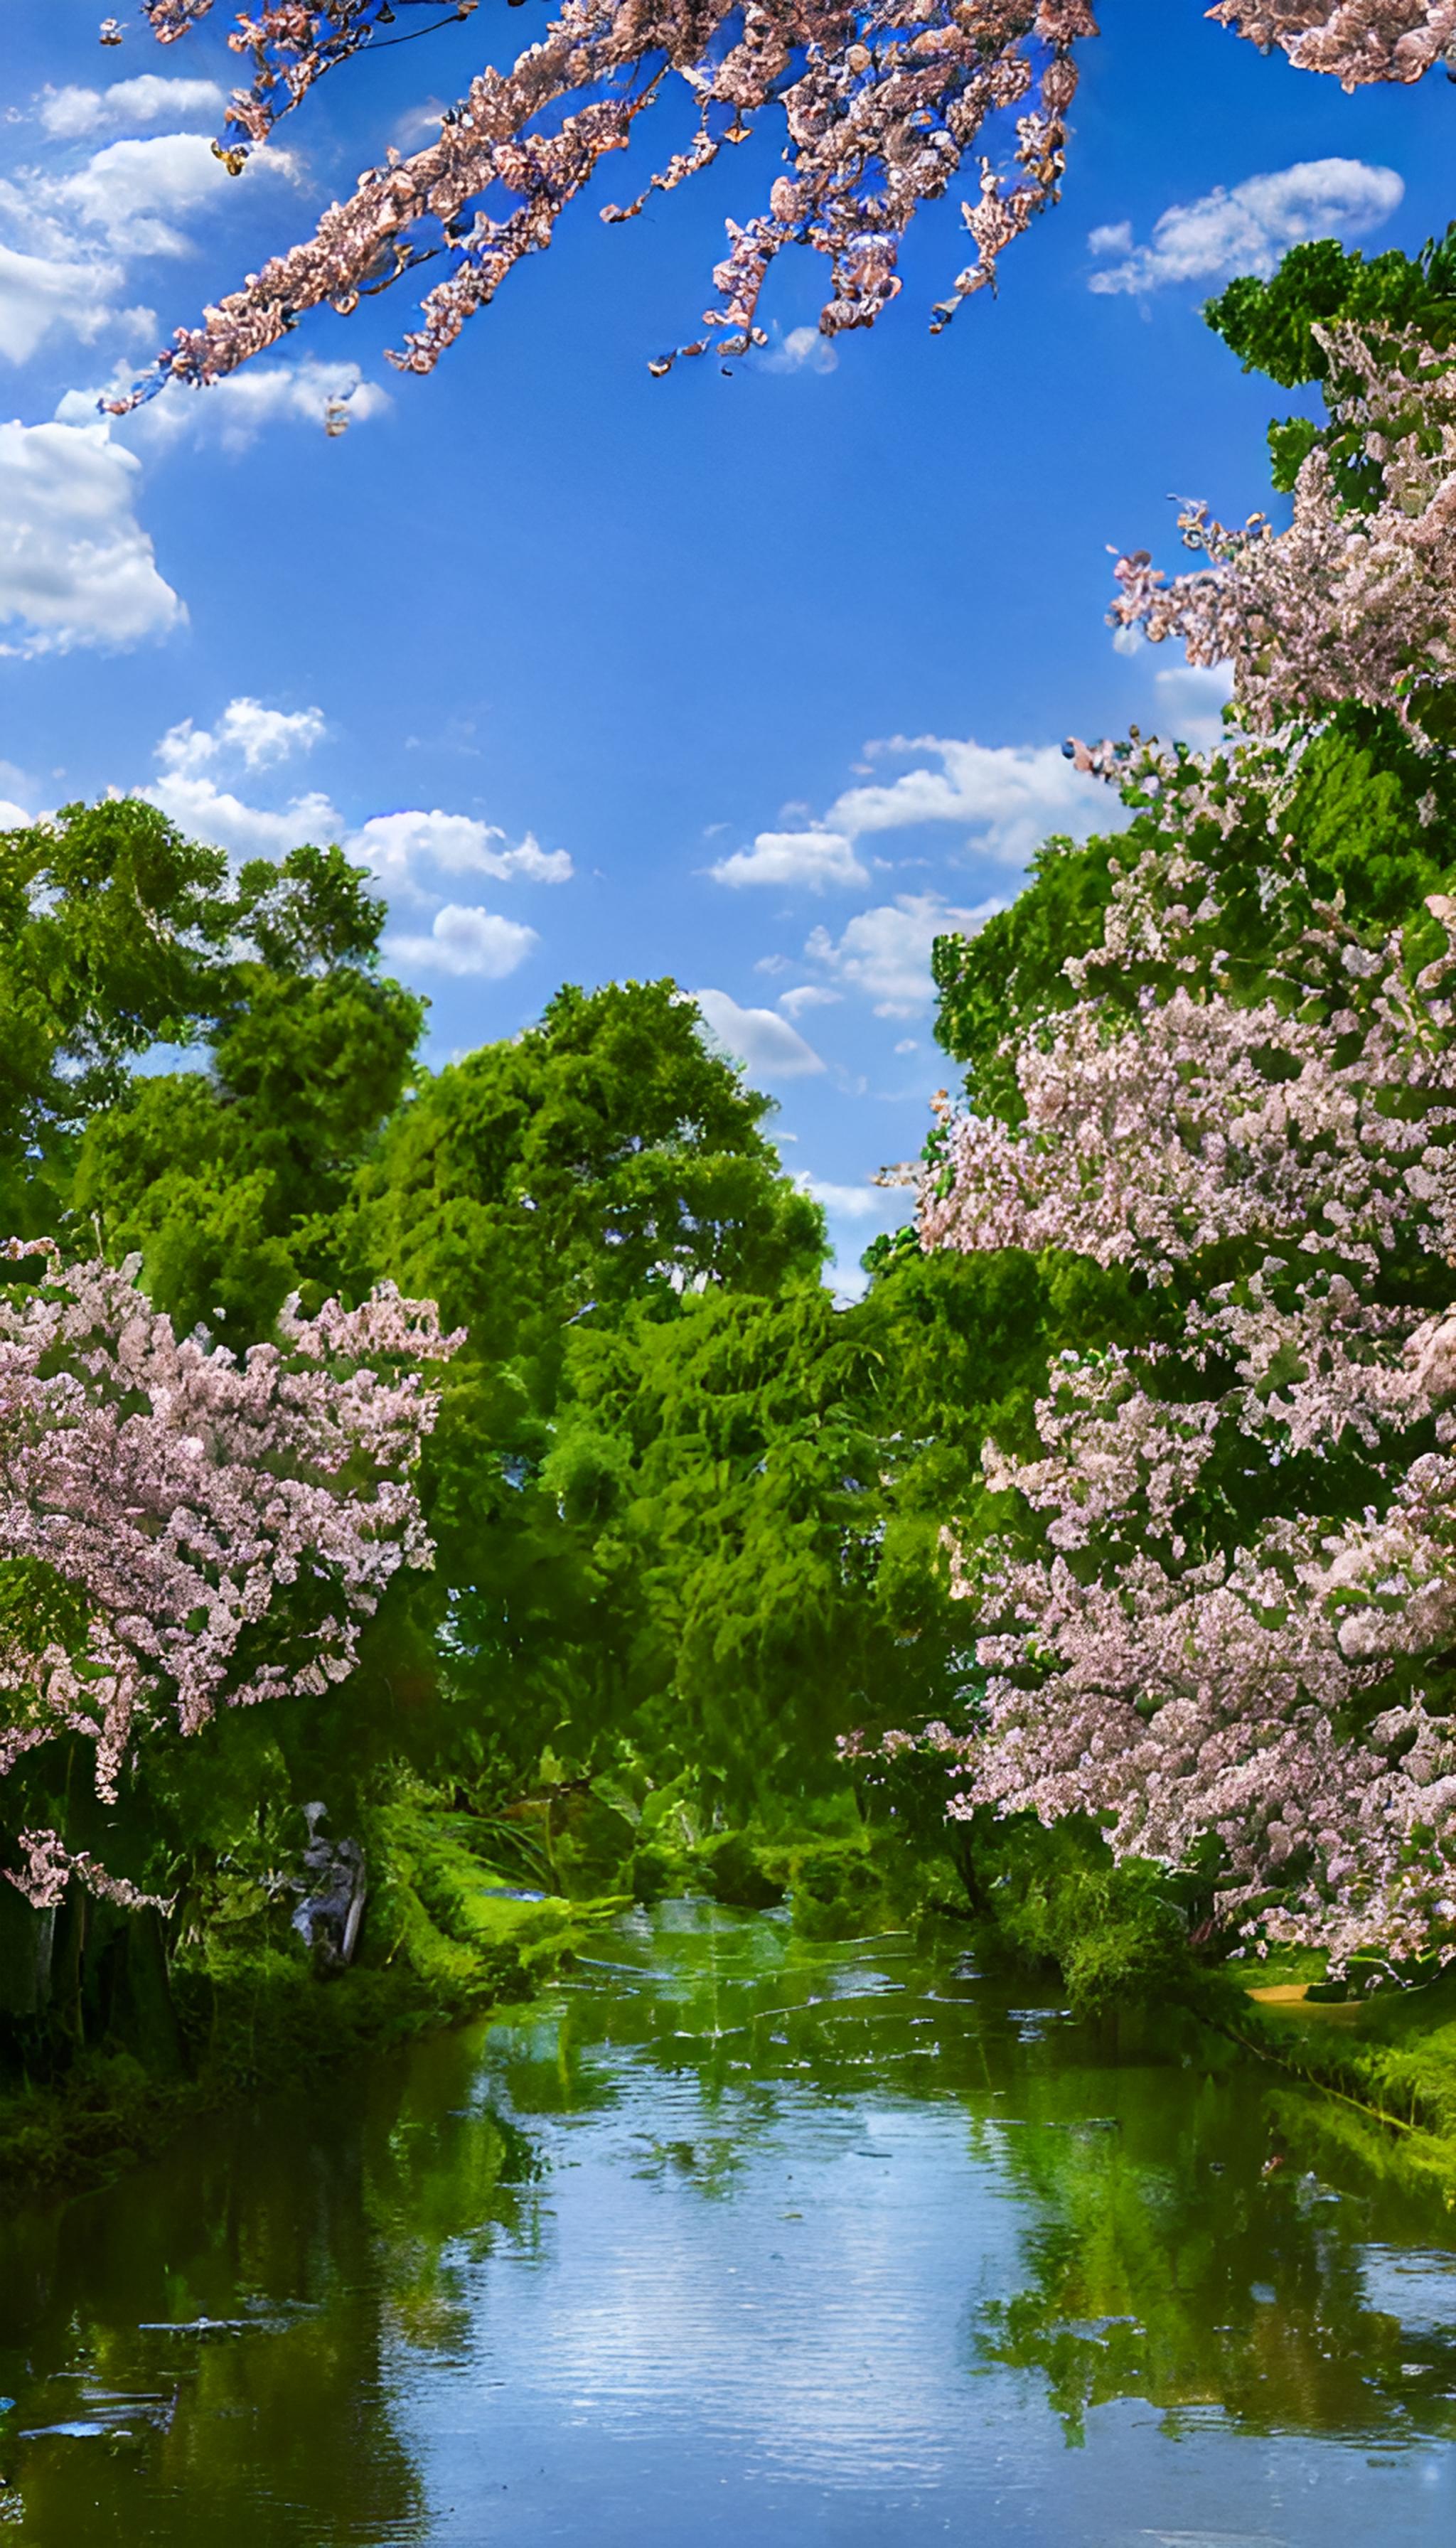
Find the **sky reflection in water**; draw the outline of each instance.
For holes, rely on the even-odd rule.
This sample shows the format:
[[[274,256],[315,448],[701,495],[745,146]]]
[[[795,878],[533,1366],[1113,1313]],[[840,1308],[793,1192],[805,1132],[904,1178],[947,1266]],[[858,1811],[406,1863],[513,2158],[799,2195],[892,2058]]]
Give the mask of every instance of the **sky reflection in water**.
[[[1277,2088],[1175,2021],[1100,2036],[1027,1990],[956,1973],[957,1939],[928,1952],[901,1938],[811,1948],[777,1916],[740,1917],[693,1904],[628,1920],[529,2023],[469,2029],[302,2098],[212,2126],[109,2193],[0,2226],[0,2532],[41,2548],[507,2548],[902,2547],[951,2538],[988,2548],[1444,2548],[1456,2532],[1456,2231],[1446,2211],[1370,2164],[1337,2107]]]

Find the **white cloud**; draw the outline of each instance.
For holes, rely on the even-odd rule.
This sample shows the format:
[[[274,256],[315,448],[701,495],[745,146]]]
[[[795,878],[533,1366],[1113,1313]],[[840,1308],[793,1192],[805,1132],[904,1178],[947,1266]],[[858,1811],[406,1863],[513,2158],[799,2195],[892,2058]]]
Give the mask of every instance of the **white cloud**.
[[[121,429],[143,445],[166,448],[185,438],[197,445],[216,440],[230,454],[247,449],[265,427],[281,422],[330,426],[336,432],[387,411],[391,401],[383,388],[363,380],[357,363],[306,357],[296,362],[254,364],[201,389],[173,381],[121,422]],[[66,417],[95,412],[99,398],[126,392],[134,375],[124,364],[104,390],[68,391],[56,412]]]
[[[28,827],[32,818],[21,806],[6,798],[0,798],[0,832]]]
[[[907,1055],[917,1052],[920,1048],[918,1041],[913,1038],[903,1038],[896,1043],[893,1048],[896,1055]]]
[[[866,910],[850,921],[838,942],[821,926],[811,934],[805,953],[873,1002],[875,1014],[887,1017],[908,1016],[924,1008],[934,996],[929,957],[935,937],[953,932],[971,933],[1004,904],[991,900],[967,911],[949,905],[934,891],[916,895],[900,895],[891,903]]]
[[[79,262],[57,257],[35,255],[0,243],[0,354],[17,364],[26,362],[49,332],[67,332],[88,343],[117,318],[116,297],[124,284],[124,268],[110,261]]]
[[[728,993],[712,987],[692,992],[713,1042],[750,1071],[780,1080],[823,1072],[823,1060],[785,1019],[769,1009],[741,1007]]]
[[[139,463],[110,440],[103,425],[79,426],[53,422],[40,425],[0,424],[0,619],[19,619],[27,632],[16,651],[41,653],[86,644],[124,645],[163,633],[185,618],[185,606],[157,570],[152,544],[133,512]]]
[[[1192,204],[1171,206],[1155,223],[1149,244],[1134,248],[1129,225],[1110,225],[1091,234],[1092,252],[1121,254],[1122,263],[1089,277],[1089,289],[1100,294],[1145,293],[1165,285],[1250,272],[1268,275],[1285,249],[1296,242],[1331,235],[1359,236],[1386,222],[1404,200],[1404,183],[1395,170],[1345,158],[1324,158],[1254,176],[1228,189],[1219,187]]]
[[[386,889],[416,895],[422,891],[417,872],[419,865],[433,865],[450,874],[481,874],[500,879],[561,884],[573,875],[573,862],[566,851],[543,851],[531,832],[516,846],[507,846],[505,833],[474,818],[435,811],[412,810],[374,816],[348,838],[349,856],[370,866]]]
[[[1059,830],[1081,838],[1093,830],[1113,828],[1121,818],[1105,784],[1076,771],[1057,746],[984,747],[973,740],[899,738],[872,748],[876,753],[929,754],[940,766],[913,768],[889,782],[864,784],[843,793],[825,815],[826,828],[849,839],[918,824],[956,822],[976,831],[975,850],[1010,865],[1023,866],[1046,835]]]
[[[779,337],[775,328],[775,342],[761,354],[758,367],[768,372],[790,373],[806,369],[819,373],[830,373],[837,369],[838,356],[832,339],[823,334],[817,326],[802,325]]]
[[[300,422],[339,430],[384,412],[391,403],[384,388],[363,381],[358,364],[306,357],[294,363],[254,364],[202,388],[170,381],[155,396],[113,425],[130,441],[164,450],[185,438],[198,445],[216,440],[229,454],[247,449],[264,427],[279,422]],[[59,420],[81,422],[96,416],[101,400],[125,395],[132,388],[135,367],[123,361],[104,386],[66,391],[55,411]],[[153,313],[122,314],[146,318],[154,331]]]
[[[1154,675],[1159,734],[1187,741],[1199,750],[1215,749],[1227,738],[1221,710],[1232,694],[1232,668],[1227,664],[1205,667],[1176,664]]]
[[[66,331],[90,343],[106,328],[120,325],[132,336],[156,330],[154,312],[119,306],[126,279],[124,260],[133,255],[187,253],[191,243],[176,222],[232,183],[203,134],[174,132],[110,141],[65,173],[32,171],[0,181],[0,351],[16,362],[26,361],[49,333]],[[145,77],[110,92],[58,92],[47,103],[62,121],[92,113],[85,101],[136,90],[134,111],[148,112],[157,89],[216,93],[210,83],[152,81]],[[294,163],[286,152],[262,148],[248,157],[247,178],[292,175]],[[69,406],[60,421],[91,421]]]
[[[157,747],[156,759],[163,772],[191,775],[224,756],[241,760],[249,770],[267,767],[312,747],[324,736],[325,726],[321,710],[315,705],[293,713],[267,708],[249,696],[240,695],[229,701],[213,729],[197,728],[190,718],[167,730]]]
[[[349,830],[327,794],[318,789],[295,793],[282,805],[258,806],[224,782],[231,774],[267,772],[315,748],[328,731],[318,704],[287,711],[241,693],[229,700],[210,727],[185,719],[166,731],[155,748],[156,776],[136,793],[162,808],[186,833],[239,856],[279,857],[306,843],[340,843],[351,860],[370,868],[387,891],[433,903],[439,900],[417,875],[420,864],[454,875],[481,874],[507,880],[562,882],[574,871],[566,852],[544,852],[531,834],[512,847],[500,830],[467,816],[417,811],[383,814]],[[398,936],[388,944],[400,962],[461,974],[501,975],[513,969],[536,942],[535,931],[478,908],[448,903],[435,913],[429,936]]]
[[[321,709],[313,705],[294,711],[274,709],[243,693],[228,701],[211,729],[186,719],[166,731],[156,748],[157,778],[136,792],[156,804],[188,834],[239,856],[280,856],[306,843],[327,844],[342,839],[344,825],[326,794],[317,790],[299,793],[280,809],[258,808],[217,781],[218,765],[254,772],[268,769],[314,747],[327,731]]]
[[[434,969],[457,976],[473,975],[499,980],[516,969],[538,943],[537,933],[529,927],[481,908],[448,904],[434,915],[430,936],[396,936],[383,942],[386,955],[405,969]]]
[[[254,186],[263,178],[292,175],[294,163],[287,153],[262,146],[250,153],[239,179],[231,179],[204,134],[172,133],[118,139],[97,150],[81,168],[27,191],[34,208],[44,214],[72,218],[105,232],[112,252],[138,255],[182,255],[192,244],[174,223],[238,182]],[[27,199],[13,183],[3,190],[8,209],[21,209]]]
[[[788,833],[760,832],[751,848],[740,850],[714,864],[709,871],[715,880],[728,886],[767,885],[822,891],[828,886],[854,886],[868,882],[868,873],[856,857],[851,842],[841,833],[824,828]]]
[[[169,78],[153,73],[146,73],[110,84],[105,90],[73,85],[45,91],[39,110],[40,123],[53,139],[81,138],[109,125],[157,122],[164,117],[176,126],[211,125],[222,119],[227,103],[222,87],[208,79]]]
[[[294,797],[283,809],[267,810],[249,804],[206,775],[171,770],[136,793],[160,807],[189,837],[208,842],[238,856],[279,857],[306,843],[324,845],[340,840],[344,826],[327,796],[317,790]]]
[[[816,1007],[838,1004],[843,995],[821,984],[807,983],[797,986],[779,995],[776,1005],[780,1011],[791,1019],[796,1019],[804,1010]]]
[[[817,1178],[807,1173],[798,1173],[793,1180],[799,1189],[821,1205],[830,1217],[857,1221],[904,1217],[905,1206],[902,1194],[888,1192],[866,1181],[862,1184],[848,1185]]]

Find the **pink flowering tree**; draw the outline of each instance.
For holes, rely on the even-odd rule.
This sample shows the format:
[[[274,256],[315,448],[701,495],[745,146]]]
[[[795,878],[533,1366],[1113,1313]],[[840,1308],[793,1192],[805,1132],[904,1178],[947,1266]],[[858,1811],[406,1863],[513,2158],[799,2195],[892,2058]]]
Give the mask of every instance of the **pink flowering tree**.
[[[995,283],[999,255],[1058,194],[1077,74],[1072,48],[1098,32],[1088,0],[572,0],[507,71],[484,67],[420,151],[388,153],[305,239],[276,256],[176,338],[139,396],[171,377],[201,384],[228,373],[323,303],[344,312],[428,259],[445,260],[395,362],[425,373],[524,257],[550,245],[559,218],[669,86],[681,81],[694,102],[695,129],[627,203],[604,206],[602,219],[624,221],[750,138],[765,114],[782,115],[785,164],[760,209],[732,224],[700,333],[652,364],[661,373],[681,354],[739,355],[764,338],[757,313],[765,280],[784,247],[807,245],[829,262],[832,283],[819,322],[826,335],[872,323],[899,290],[898,248],[916,209],[971,177],[961,216],[972,252],[932,316],[942,328],[968,295]],[[234,92],[218,151],[234,171],[322,76],[356,55],[473,15],[479,0],[278,0],[240,12],[228,42],[252,76]],[[1452,0],[1224,0],[1208,14],[1253,42],[1343,83],[1410,82],[1456,55]],[[143,0],[143,13],[161,43],[176,42],[210,15],[214,0]],[[117,21],[106,20],[101,41],[118,42]]]
[[[201,1334],[180,1338],[136,1286],[136,1265],[65,1264],[53,1246],[9,1244],[0,1301],[0,1828],[9,1832],[3,1873],[39,1908],[58,1904],[70,1880],[125,1906],[154,1898],[69,1838],[70,1823],[115,1825],[126,1802],[143,1788],[155,1746],[197,1735],[221,1711],[319,1695],[355,1673],[362,1630],[399,1569],[429,1567],[433,1554],[410,1478],[437,1406],[423,1375],[460,1341],[441,1335],[433,1305],[408,1302],[386,1286],[352,1313],[331,1302],[311,1320],[285,1309],[276,1337],[238,1358]]]
[[[1096,943],[1063,961],[1055,992],[1003,1039],[977,1108],[945,1109],[920,1187],[922,1244],[1078,1260],[1118,1283],[1120,1314],[1100,1340],[1054,1359],[1023,1440],[984,1445],[986,1503],[978,1528],[947,1533],[955,1590],[971,1615],[983,1693],[969,1732],[935,1729],[918,1746],[947,1775],[950,1816],[1090,1817],[1117,1857],[1209,1869],[1215,1927],[1242,1941],[1456,1955],[1456,901],[1436,891],[1402,929],[1350,918],[1343,893],[1312,893],[1290,756],[1245,743],[1209,758],[1144,749],[1120,764],[1142,814],[1117,858]]]
[[[1262,513],[1231,530],[1213,520],[1200,502],[1178,516],[1184,544],[1205,555],[1202,567],[1170,578],[1141,550],[1118,560],[1113,622],[1157,642],[1180,639],[1190,664],[1231,666],[1244,730],[1269,733],[1326,714],[1340,700],[1396,709],[1412,729],[1444,734],[1456,666],[1456,352],[1433,349],[1414,328],[1338,322],[1313,330],[1325,353],[1329,440],[1364,457],[1375,484],[1358,501],[1323,436],[1308,453],[1295,479],[1292,522],[1281,531]]]
[[[1183,516],[1209,563],[1169,583],[1143,553],[1119,561],[1116,620],[1230,670],[1229,741],[1213,755],[1132,740],[1069,750],[1119,785],[1135,819],[1121,841],[1044,851],[1027,917],[993,925],[999,957],[948,941],[937,954],[952,1035],[973,1066],[966,1105],[944,1103],[919,1186],[920,1243],[1083,1267],[1104,1307],[1053,1359],[1025,1422],[985,1441],[981,1505],[946,1532],[954,1589],[973,1617],[982,1693],[969,1728],[933,1727],[912,1746],[948,1782],[951,1818],[1090,1819],[1118,1859],[1204,1872],[1219,1937],[1397,1956],[1456,1956],[1456,810],[1452,710],[1456,619],[1456,361],[1436,251],[1381,277],[1345,270],[1339,289],[1426,299],[1427,328],[1338,317],[1309,331],[1322,361],[1328,426],[1307,428],[1288,529],[1257,516],[1237,533]],[[1292,42],[1314,8],[1260,19]],[[1299,317],[1296,275],[1277,315]]]

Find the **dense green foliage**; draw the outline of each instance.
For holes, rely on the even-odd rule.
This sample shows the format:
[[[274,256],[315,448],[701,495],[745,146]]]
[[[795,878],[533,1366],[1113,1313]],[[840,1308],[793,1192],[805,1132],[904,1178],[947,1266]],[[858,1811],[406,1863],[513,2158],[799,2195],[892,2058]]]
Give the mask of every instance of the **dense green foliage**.
[[[1237,277],[1204,311],[1208,322],[1239,357],[1245,370],[1256,370],[1288,389],[1327,380],[1332,356],[1320,331],[1341,322],[1410,331],[1440,353],[1456,342],[1456,227],[1454,223],[1439,240],[1431,239],[1414,259],[1393,248],[1370,259],[1330,238],[1296,244],[1270,278]],[[1375,500],[1380,474],[1356,432],[1338,433],[1304,415],[1270,423],[1269,438],[1274,488],[1290,492],[1304,458],[1318,446],[1328,451],[1346,501],[1363,508]]]
[[[470,1784],[528,1779],[547,1742],[589,1764],[594,1735],[623,1720],[622,1634],[586,1530],[548,1472],[573,1339],[636,1319],[672,1329],[696,1302],[813,1294],[825,1249],[821,1213],[785,1178],[762,1127],[768,1108],[702,1041],[695,1010],[669,982],[559,992],[536,1027],[513,1042],[489,1046],[423,1083],[355,1184],[348,1247],[355,1287],[386,1273],[410,1293],[438,1299],[446,1321],[467,1328],[467,1345],[451,1369],[423,1487],[448,1603],[449,1767]]]
[[[340,1283],[339,1216],[369,1145],[404,1094],[422,1021],[423,1002],[378,972],[377,944],[385,910],[338,852],[305,848],[277,864],[248,862],[232,894],[206,915],[212,930],[228,925],[228,952],[194,982],[190,1037],[207,1050],[207,1067],[134,1077],[121,1100],[89,1122],[75,1161],[74,1211],[94,1223],[113,1255],[140,1250],[152,1295],[184,1329],[201,1322],[243,1345],[268,1331],[283,1298],[300,1289],[313,1305]]]
[[[1212,817],[1197,830],[1198,856],[1219,880],[1220,907],[1200,938],[1211,980],[1239,999],[1262,1000],[1274,986],[1278,953],[1320,905],[1337,903],[1359,927],[1408,930],[1411,961],[1427,961],[1436,941],[1424,904],[1430,892],[1450,891],[1456,863],[1456,764],[1448,754],[1420,753],[1393,715],[1345,705],[1308,742],[1291,783],[1281,755],[1270,752],[1268,796],[1246,793],[1227,831]],[[966,1087],[976,1105],[1017,1118],[1019,1097],[1003,1045],[1026,1024],[1071,1006],[1078,993],[1064,971],[1068,959],[1097,956],[1115,872],[1128,870],[1158,835],[1156,800],[1135,786],[1128,791],[1133,817],[1126,831],[1080,844],[1053,838],[1034,858],[1030,885],[1009,909],[992,917],[973,939],[948,935],[935,943],[933,966],[939,997],[937,1036],[948,1051],[966,1067]],[[1277,915],[1266,908],[1258,883],[1266,862],[1268,817],[1275,804],[1298,863],[1299,880]],[[1167,970],[1154,962],[1114,960],[1097,969],[1096,988],[1115,1004],[1129,1008],[1148,984],[1162,985]]]

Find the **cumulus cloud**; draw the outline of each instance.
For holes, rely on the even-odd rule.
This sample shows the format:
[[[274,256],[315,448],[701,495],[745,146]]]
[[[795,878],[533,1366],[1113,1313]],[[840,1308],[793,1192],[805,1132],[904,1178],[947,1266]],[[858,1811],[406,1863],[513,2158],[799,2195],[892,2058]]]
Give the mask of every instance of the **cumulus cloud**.
[[[175,224],[233,185],[292,175],[294,164],[287,153],[263,146],[251,152],[239,179],[231,179],[203,133],[171,133],[114,140],[100,148],[79,168],[27,190],[32,209],[46,215],[71,218],[105,232],[112,251],[132,255],[183,255],[192,243]],[[4,193],[14,202],[20,190],[8,185]]]
[[[434,866],[450,874],[480,873],[497,879],[558,884],[570,879],[575,869],[567,851],[544,851],[529,831],[518,845],[510,846],[503,831],[474,818],[434,811],[411,810],[374,816],[348,838],[349,855],[370,867],[386,889],[415,895],[424,891],[419,874],[420,866]]]
[[[840,832],[823,828],[792,832],[762,832],[750,847],[736,851],[710,867],[713,879],[731,887],[763,885],[822,891],[828,887],[861,886],[868,881],[868,872],[856,857],[851,841]]]
[[[293,711],[270,708],[250,696],[238,695],[228,703],[212,727],[199,727],[189,718],[168,729],[156,747],[157,778],[136,792],[156,804],[189,835],[237,855],[278,857],[306,843],[328,843],[342,839],[343,824],[327,795],[317,790],[296,794],[281,808],[257,807],[218,781],[219,767],[260,773],[314,747],[326,732],[322,711],[315,705]]]
[[[692,993],[713,1043],[750,1071],[780,1080],[823,1072],[825,1065],[821,1057],[783,1017],[772,1010],[740,1006],[727,992],[707,987]]]
[[[0,832],[28,827],[32,819],[28,812],[12,800],[0,796]]]
[[[1056,745],[985,747],[973,741],[929,737],[893,739],[870,749],[877,755],[926,755],[929,760],[888,781],[863,784],[841,794],[825,816],[826,829],[850,839],[924,823],[956,823],[976,834],[975,849],[1009,865],[1022,866],[1047,833],[1064,832],[1079,837],[1117,821],[1116,806],[1103,782],[1076,772]]]
[[[325,791],[297,789],[281,804],[259,805],[234,782],[273,770],[313,750],[327,734],[323,712],[317,704],[286,710],[241,693],[228,701],[210,727],[185,719],[166,730],[155,749],[156,775],[136,793],[160,807],[185,832],[239,857],[280,857],[306,843],[340,844],[351,861],[369,868],[386,891],[433,906],[442,900],[421,871],[432,869],[445,876],[486,875],[501,880],[558,883],[572,876],[572,862],[565,851],[544,851],[531,833],[512,846],[500,829],[466,815],[410,810],[381,814],[349,829]],[[386,943],[398,962],[415,968],[499,977],[514,969],[537,941],[534,930],[478,907],[447,901],[435,911],[428,935],[398,935]]]
[[[242,857],[261,856],[277,858],[306,843],[326,844],[340,840],[343,826],[327,795],[317,790],[295,796],[281,809],[256,808],[207,775],[171,770],[136,792],[158,806],[189,836]]]
[[[1123,261],[1090,276],[1089,289],[1098,294],[1141,294],[1169,285],[1245,273],[1269,274],[1289,245],[1321,236],[1360,236],[1386,222],[1402,203],[1405,184],[1395,170],[1345,158],[1325,158],[1255,176],[1228,189],[1220,187],[1189,205],[1175,205],[1158,218],[1149,243],[1134,247],[1130,224],[1109,225],[1091,233],[1092,253],[1119,255]]]
[[[0,424],[0,620],[20,620],[23,634],[8,652],[43,653],[88,644],[121,646],[163,634],[186,617],[184,605],[156,568],[152,544],[133,511],[139,467],[135,457],[112,442],[103,426]]]
[[[840,794],[819,824],[794,832],[766,832],[711,867],[713,879],[731,886],[763,885],[815,891],[864,885],[870,877],[856,845],[867,836],[929,823],[962,825],[977,851],[1013,866],[1023,866],[1041,841],[1056,830],[1080,837],[1121,819],[1102,782],[1077,772],[1055,745],[987,747],[972,740],[896,737],[868,748],[872,757],[925,755],[925,761],[889,779],[857,785]]]
[[[760,357],[758,367],[768,372],[790,373],[808,369],[818,373],[831,373],[837,368],[838,356],[832,339],[824,335],[816,325],[802,325],[780,335],[774,330],[775,340]]]
[[[210,126],[222,120],[227,102],[222,88],[211,79],[169,78],[152,72],[112,83],[105,90],[76,85],[46,89],[38,109],[40,123],[52,139],[80,139],[109,126],[166,121],[177,127]]]
[[[856,914],[837,941],[822,926],[813,931],[805,952],[839,979],[871,1000],[876,1016],[905,1017],[925,1008],[934,994],[929,959],[935,937],[954,932],[972,933],[1004,904],[993,900],[967,910],[949,905],[939,893],[897,896],[893,902]]]
[[[0,243],[0,353],[16,364],[27,362],[48,333],[67,333],[88,343],[123,315],[138,321],[149,313],[120,314],[116,300],[124,285],[123,266],[109,260],[83,261],[34,254]],[[88,410],[87,420],[95,418],[94,403]]]
[[[797,986],[779,995],[776,1005],[780,1011],[791,1019],[796,1019],[805,1010],[815,1007],[839,1004],[842,994],[822,984],[806,983]],[[755,969],[765,969],[762,964]]]
[[[172,381],[116,428],[140,447],[163,450],[185,440],[197,445],[216,442],[231,454],[247,449],[265,427],[281,422],[338,427],[363,422],[387,410],[390,402],[385,389],[363,380],[357,363],[306,357],[298,361],[255,364],[200,389]],[[100,399],[125,393],[134,379],[132,367],[122,363],[105,386],[66,392],[55,411],[61,419],[79,421],[95,415]]]
[[[266,768],[312,747],[324,736],[325,726],[321,710],[315,706],[291,712],[268,708],[249,696],[239,695],[228,703],[214,728],[197,728],[190,718],[169,729],[157,747],[157,762],[164,771],[191,774],[225,757],[240,758],[247,770]]]
[[[903,1196],[877,1187],[867,1180],[860,1184],[848,1185],[818,1178],[808,1173],[799,1173],[794,1180],[799,1189],[821,1205],[832,1218],[859,1221],[902,1218],[905,1208]]]
[[[500,979],[514,971],[539,942],[535,930],[482,908],[449,904],[435,913],[429,936],[397,936],[384,940],[384,953],[405,970],[433,969],[453,975]]]
[[[89,343],[108,326],[121,326],[132,336],[156,329],[154,312],[121,306],[128,258],[138,255],[181,255],[192,243],[177,223],[232,183],[202,133],[176,131],[108,141],[69,169],[27,171],[24,177],[0,180],[0,350],[15,362],[27,361],[48,334],[68,332]],[[61,121],[51,129],[58,138],[91,114],[106,123],[105,99],[136,91],[131,111],[145,119],[158,90],[212,91],[212,84],[139,79],[107,92],[55,92],[46,105]],[[265,148],[250,155],[245,176],[257,169],[265,179],[293,174],[288,153]],[[61,421],[82,421],[67,411]]]

